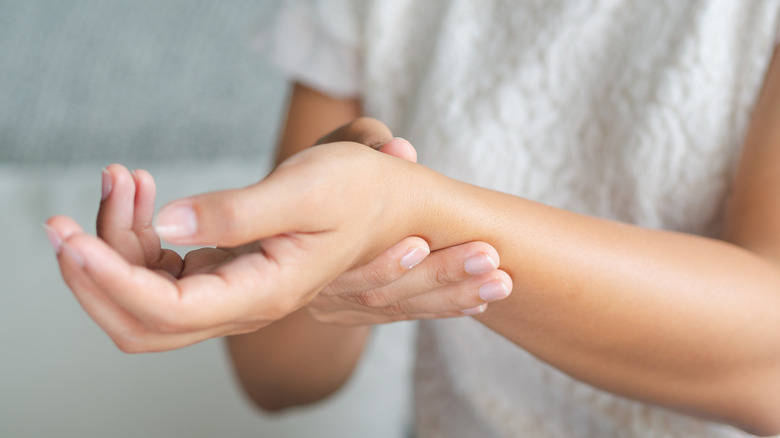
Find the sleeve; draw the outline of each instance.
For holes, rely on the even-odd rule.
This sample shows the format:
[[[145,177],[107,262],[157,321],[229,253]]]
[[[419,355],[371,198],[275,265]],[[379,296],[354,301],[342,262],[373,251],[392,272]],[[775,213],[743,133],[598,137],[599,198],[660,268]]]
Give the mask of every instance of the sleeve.
[[[361,56],[360,52],[361,42],[359,9],[361,0],[283,0],[263,24],[253,40],[254,47],[291,80],[297,81],[337,98],[347,98],[360,96],[362,87]]]

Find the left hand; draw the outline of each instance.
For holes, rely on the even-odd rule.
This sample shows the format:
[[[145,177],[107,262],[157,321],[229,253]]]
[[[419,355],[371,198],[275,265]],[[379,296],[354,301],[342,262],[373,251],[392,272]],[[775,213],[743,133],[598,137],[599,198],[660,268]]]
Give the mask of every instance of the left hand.
[[[63,242],[59,256],[63,277],[90,314],[124,351],[153,351],[173,349],[213,337],[254,331],[285,316],[309,302],[341,273],[354,266],[363,264],[406,236],[413,235],[416,222],[424,219],[422,185],[425,178],[417,166],[353,143],[336,143],[309,149],[284,162],[268,178],[248,188],[202,195],[175,202],[163,209],[158,220],[158,229],[172,242],[182,244],[215,244],[230,247],[249,241],[258,242],[240,250],[219,252],[214,258],[215,250],[200,250],[206,261],[190,255],[194,268],[188,269],[185,263],[181,278],[164,268],[161,276],[151,270],[157,267],[147,259],[146,266],[133,265],[102,240],[85,234],[70,219],[59,217],[48,221],[53,233]],[[454,311],[476,307],[485,302],[476,295],[455,304]]]

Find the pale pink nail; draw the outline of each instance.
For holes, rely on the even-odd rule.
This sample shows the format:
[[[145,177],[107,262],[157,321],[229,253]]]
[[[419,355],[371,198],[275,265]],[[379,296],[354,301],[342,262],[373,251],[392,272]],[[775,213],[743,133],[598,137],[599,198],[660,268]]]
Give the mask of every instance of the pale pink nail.
[[[497,266],[496,262],[491,257],[486,254],[475,254],[467,259],[465,263],[465,270],[467,274],[474,275],[483,274],[495,270]]]
[[[83,256],[77,251],[69,245],[63,241],[61,248],[62,248],[62,254],[66,257],[70,258],[72,260],[81,267],[85,267],[85,261]]]
[[[166,207],[158,214],[154,227],[160,237],[168,240],[172,240],[194,236],[197,231],[197,217],[194,210],[191,206],[179,204]]]
[[[424,248],[412,248],[406,252],[406,253],[402,258],[400,263],[403,268],[407,269],[411,269],[415,266],[422,262],[430,253],[428,249]]]
[[[105,168],[103,168],[102,173],[102,187],[101,200],[106,200],[110,193],[112,189],[113,181],[112,177],[109,171]]]
[[[509,289],[504,283],[499,280],[495,280],[484,284],[479,289],[479,295],[484,301],[489,302],[499,300],[507,297],[510,293]]]
[[[48,225],[44,224],[44,229],[53,248],[56,254],[60,254],[62,247],[62,239],[55,230]]]
[[[484,313],[487,307],[487,304],[482,304],[482,305],[475,307],[463,310],[461,310],[461,314],[462,313],[469,316]]]

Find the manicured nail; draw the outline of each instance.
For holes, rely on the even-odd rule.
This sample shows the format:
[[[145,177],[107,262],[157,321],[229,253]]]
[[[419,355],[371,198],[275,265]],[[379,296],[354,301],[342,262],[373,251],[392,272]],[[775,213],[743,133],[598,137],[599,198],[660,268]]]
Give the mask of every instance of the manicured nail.
[[[102,189],[101,200],[105,200],[111,192],[113,183],[112,177],[110,173],[106,168],[102,168]]]
[[[468,258],[465,263],[465,270],[467,274],[474,275],[483,274],[495,270],[497,266],[496,262],[491,257],[486,254],[475,254]]]
[[[158,215],[154,226],[159,236],[165,239],[176,239],[189,237],[195,235],[197,231],[197,218],[194,210],[191,206],[179,204],[163,208]]]
[[[411,269],[415,266],[422,262],[430,253],[427,248],[413,248],[407,251],[405,255],[402,258],[400,264],[405,269]]]
[[[63,241],[61,248],[62,248],[62,254],[72,260],[81,267],[85,267],[85,262],[83,256],[77,251],[69,245]]]
[[[463,310],[461,310],[461,314],[462,313],[469,316],[484,313],[487,308],[487,304],[482,304],[482,305],[475,307]]]
[[[498,280],[494,280],[484,284],[479,289],[479,295],[485,302],[490,302],[502,299],[507,297],[510,293],[508,287],[502,282]]]
[[[60,254],[62,247],[62,239],[55,230],[48,225],[44,224],[44,229],[53,248],[56,254]]]

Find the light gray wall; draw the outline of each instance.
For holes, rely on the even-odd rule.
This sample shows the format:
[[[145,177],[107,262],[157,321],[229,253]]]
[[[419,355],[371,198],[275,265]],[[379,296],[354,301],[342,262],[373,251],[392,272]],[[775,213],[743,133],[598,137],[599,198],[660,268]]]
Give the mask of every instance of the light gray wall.
[[[79,162],[86,159],[107,161],[150,160],[188,160],[216,156],[238,156],[255,158],[266,153],[274,138],[285,88],[282,78],[250,49],[251,36],[278,2],[274,0],[232,0],[216,1],[194,0],[0,0],[0,162]]]

